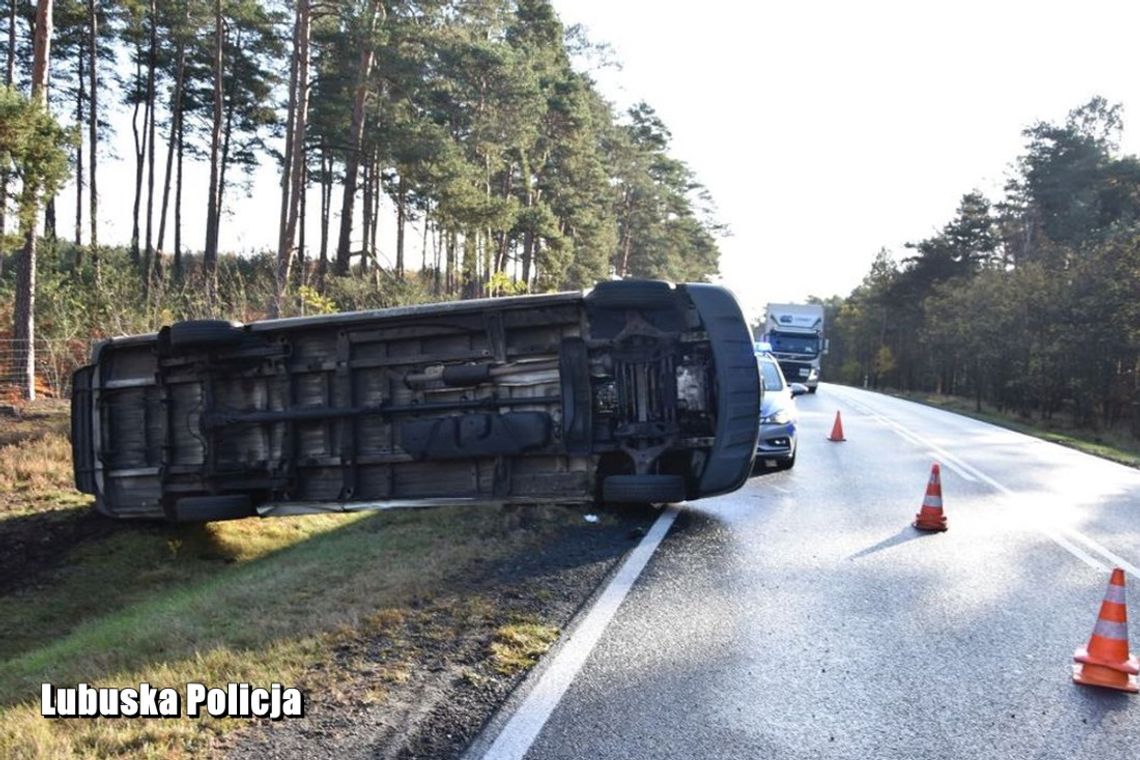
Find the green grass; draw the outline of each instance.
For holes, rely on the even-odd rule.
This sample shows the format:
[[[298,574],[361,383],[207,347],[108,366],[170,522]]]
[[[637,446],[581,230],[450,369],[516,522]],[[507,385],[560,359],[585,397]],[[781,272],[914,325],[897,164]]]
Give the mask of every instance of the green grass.
[[[218,686],[237,680],[265,686],[277,682],[337,698],[340,689],[352,689],[351,698],[377,702],[408,679],[421,647],[445,646],[473,628],[495,625],[509,613],[465,589],[480,565],[527,551],[580,514],[559,508],[504,509],[459,507],[373,513],[242,520],[203,525],[109,523],[87,518],[89,499],[72,488],[66,407],[56,404],[0,423],[0,529],[27,542],[50,538],[57,554],[17,568],[14,590],[0,596],[0,758],[139,756],[161,758],[209,755],[217,736],[248,724],[240,719],[125,720],[48,720],[39,715],[40,684],[134,686],[142,682],[184,690],[190,680]],[[505,673],[531,666],[558,633],[524,620],[500,628],[487,658]],[[380,658],[367,646],[375,635],[388,641]],[[366,680],[345,681],[346,670],[368,673]]]
[[[40,683],[126,685],[142,682],[181,688],[190,680],[218,684],[235,681],[298,683],[309,679],[308,688],[333,687],[336,672],[313,670],[337,637],[402,620],[413,607],[444,593],[479,560],[492,560],[524,549],[570,516],[561,510],[542,511],[531,530],[517,530],[502,510],[445,509],[361,515],[237,521],[199,528],[199,534],[166,535],[159,531],[126,531],[78,548],[45,584],[0,599],[0,621],[5,660],[0,666],[0,757],[26,757],[76,754],[164,756],[201,753],[214,735],[241,725],[242,721],[209,719],[168,721],[47,721],[37,714]],[[381,683],[398,683],[405,673],[405,658],[396,653],[381,675]],[[528,658],[534,648],[523,641],[517,657]]]
[[[1058,417],[1050,421],[1025,418],[1017,414],[1001,412],[985,403],[979,413],[974,401],[966,398],[913,392],[885,391],[891,395],[933,407],[943,409],[1062,445],[1129,466],[1140,468],[1140,441],[1125,433],[1113,431],[1095,431],[1078,427],[1062,417]]]

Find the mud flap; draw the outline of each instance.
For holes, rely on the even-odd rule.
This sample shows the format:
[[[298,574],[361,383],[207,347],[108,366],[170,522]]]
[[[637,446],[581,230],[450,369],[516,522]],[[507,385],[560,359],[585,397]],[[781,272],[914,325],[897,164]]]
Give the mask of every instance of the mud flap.
[[[94,366],[85,366],[76,371],[73,376],[72,385],[71,414],[71,440],[73,459],[73,471],[76,487],[81,492],[95,495],[96,489],[94,458],[94,447],[92,427],[92,396],[91,383],[94,370]]]

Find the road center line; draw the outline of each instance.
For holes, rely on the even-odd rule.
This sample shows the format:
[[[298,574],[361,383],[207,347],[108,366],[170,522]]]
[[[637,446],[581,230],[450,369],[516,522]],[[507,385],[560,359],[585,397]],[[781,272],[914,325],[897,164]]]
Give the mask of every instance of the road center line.
[[[679,506],[669,505],[628,557],[582,621],[571,633],[532,689],[483,756],[483,760],[522,760],[601,637],[605,629],[673,523],[679,511]]]
[[[1060,529],[1063,533],[1084,544],[1090,549],[1096,552],[1104,557],[1114,565],[1123,569],[1133,576],[1140,576],[1140,570],[1135,566],[1085,535],[1071,528],[1064,527]]]
[[[947,457],[941,456],[936,452],[932,451],[927,451],[928,455],[934,459],[939,460],[946,466],[953,471],[960,477],[969,482],[977,482],[977,479],[954,461]]]
[[[1054,529],[1042,526],[1038,529],[1046,536],[1094,569],[1103,572],[1107,572],[1109,568],[1097,559],[1086,552],[1078,546],[1069,541],[1066,537],[1057,533]]]
[[[841,392],[846,402],[861,412],[888,426],[905,439],[927,447],[957,473],[972,475],[1006,496],[1016,497],[1015,492],[973,466],[958,459],[941,447],[863,404],[853,400],[846,394]],[[1073,543],[1070,539],[1077,541],[1134,576],[1140,576],[1140,569],[1109,550],[1091,538],[1073,528],[1042,525],[1037,529],[1071,554],[1098,571],[1104,571],[1108,569],[1103,563]]]

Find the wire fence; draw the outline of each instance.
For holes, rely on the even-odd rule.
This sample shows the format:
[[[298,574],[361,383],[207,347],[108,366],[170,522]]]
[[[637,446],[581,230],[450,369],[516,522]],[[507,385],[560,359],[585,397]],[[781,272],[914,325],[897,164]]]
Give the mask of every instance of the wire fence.
[[[82,339],[35,339],[34,344],[34,379],[37,398],[66,398],[70,397],[72,375],[75,370],[87,363],[90,352],[90,342]],[[26,370],[28,355],[28,342],[0,336],[0,404],[18,404],[25,398]]]

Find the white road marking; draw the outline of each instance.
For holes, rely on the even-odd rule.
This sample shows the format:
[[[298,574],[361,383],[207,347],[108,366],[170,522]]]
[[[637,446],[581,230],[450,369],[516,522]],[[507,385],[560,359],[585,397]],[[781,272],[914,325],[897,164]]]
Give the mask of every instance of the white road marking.
[[[847,394],[843,394],[847,403],[861,412],[886,425],[904,438],[932,449],[928,453],[941,457],[944,463],[963,476],[970,475],[990,486],[1004,495],[1017,498],[1014,491],[972,466],[955,457],[943,448],[861,403],[853,400]],[[1075,544],[1073,539],[1134,576],[1140,576],[1140,568],[1115,554],[1091,538],[1072,528],[1042,524],[1037,526],[1041,532],[1074,556],[1098,571],[1107,571],[1107,566]]]
[[[941,464],[946,466],[954,472],[960,477],[969,482],[977,482],[977,479],[958,464],[950,458],[945,456],[933,451],[929,451],[926,453],[934,459],[939,460]]]
[[[605,629],[676,518],[680,508],[672,504],[666,509],[631,553],[581,623],[571,634],[533,688],[483,756],[483,760],[522,760],[601,637]]]
[[[1136,576],[1140,575],[1140,570],[1135,566],[1085,535],[1071,528],[1061,528],[1061,531],[1087,546],[1091,550],[1099,554],[1111,562],[1114,566],[1119,567],[1127,571],[1131,575]]]
[[[1039,530],[1046,536],[1094,569],[1103,572],[1107,572],[1109,568],[1099,561],[1061,535],[1060,535],[1051,528],[1043,526],[1039,526]]]

